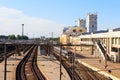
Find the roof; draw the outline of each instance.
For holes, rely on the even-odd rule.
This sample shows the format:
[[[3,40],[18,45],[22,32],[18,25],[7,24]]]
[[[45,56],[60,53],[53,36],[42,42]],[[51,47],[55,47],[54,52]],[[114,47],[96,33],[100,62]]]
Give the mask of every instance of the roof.
[[[113,31],[120,31],[120,27],[118,28],[113,29]]]
[[[101,31],[92,32],[88,32],[81,34],[83,35],[87,35],[93,33],[93,34],[104,33],[108,32],[108,30],[99,30]]]
[[[93,34],[102,33],[108,32],[108,30],[102,30],[94,32],[93,33]]]

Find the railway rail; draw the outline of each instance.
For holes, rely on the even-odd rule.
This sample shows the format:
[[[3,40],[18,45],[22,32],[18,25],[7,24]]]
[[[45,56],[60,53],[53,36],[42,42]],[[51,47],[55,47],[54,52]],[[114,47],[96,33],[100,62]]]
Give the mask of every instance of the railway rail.
[[[17,49],[15,49],[15,50],[7,52],[6,53],[6,57],[8,58],[13,55],[17,52]],[[4,62],[5,53],[1,53],[0,56],[0,64],[3,60]],[[31,46],[26,46],[23,52],[23,53],[27,52],[27,51],[30,47]],[[20,51],[22,51],[22,48],[20,48]]]
[[[18,65],[16,71],[16,80],[46,80],[45,76],[44,76],[37,66],[37,62],[36,64],[37,58],[37,51],[38,47],[36,46],[32,46],[29,50],[25,57],[24,57]]]
[[[62,55],[61,60],[62,64],[68,73],[71,79],[72,80],[81,80],[81,79],[79,75],[80,74],[78,74],[74,71],[71,69],[73,68],[71,63],[69,62],[67,58]],[[60,61],[60,55],[58,51],[56,50],[54,50],[54,54],[56,58]]]
[[[5,53],[3,53],[1,53],[0,56],[0,64],[3,60],[4,62]],[[10,52],[8,52],[6,53],[7,55],[6,56],[7,58],[14,54],[16,52],[14,51]]]
[[[62,51],[61,55],[62,53],[61,57],[62,61],[62,65],[63,65],[70,76],[72,80],[109,80],[111,79],[107,77],[98,73],[99,72],[94,71],[91,69],[77,62],[71,63],[68,58],[69,57],[64,56],[64,54]],[[57,59],[60,60],[60,49],[54,48],[54,54]]]

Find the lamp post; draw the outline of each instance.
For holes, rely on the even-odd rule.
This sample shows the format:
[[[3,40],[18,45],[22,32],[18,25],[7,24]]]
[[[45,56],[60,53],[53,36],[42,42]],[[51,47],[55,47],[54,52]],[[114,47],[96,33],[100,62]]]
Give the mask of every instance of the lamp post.
[[[23,40],[24,30],[24,24],[22,24],[22,38]]]

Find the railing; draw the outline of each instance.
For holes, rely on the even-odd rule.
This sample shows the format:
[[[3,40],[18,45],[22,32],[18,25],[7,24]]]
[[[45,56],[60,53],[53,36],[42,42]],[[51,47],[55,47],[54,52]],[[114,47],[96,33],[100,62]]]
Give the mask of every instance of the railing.
[[[80,44],[86,44],[93,45],[93,42],[91,41],[81,41]]]
[[[102,57],[104,61],[105,59],[105,57],[102,51],[96,41],[95,44],[95,45],[98,51],[99,56],[98,54],[97,57]],[[95,52],[95,54],[96,54],[96,53]]]
[[[110,60],[110,59],[106,51],[100,42],[97,42],[97,43],[99,47],[102,52],[103,56],[104,54],[105,60]]]

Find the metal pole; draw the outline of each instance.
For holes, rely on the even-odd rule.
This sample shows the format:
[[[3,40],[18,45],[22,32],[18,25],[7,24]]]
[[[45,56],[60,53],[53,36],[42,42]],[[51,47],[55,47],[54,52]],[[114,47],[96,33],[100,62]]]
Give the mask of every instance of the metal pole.
[[[118,62],[120,62],[120,49],[119,51],[120,48],[118,46]]]
[[[62,54],[62,46],[60,44],[60,80],[62,79],[62,62],[61,58]]]
[[[72,80],[74,80],[74,74],[75,64],[76,52],[76,45],[74,49],[75,49],[74,53],[72,53]]]
[[[22,24],[22,38],[23,40],[24,30],[24,24]]]
[[[76,45],[74,48],[74,53],[72,53],[72,80],[74,80],[74,73],[75,65],[76,53]]]
[[[6,74],[7,70],[7,57],[6,48],[6,44],[4,44],[4,54],[5,52],[4,61],[5,59],[4,68],[4,80],[6,80],[7,72]]]
[[[74,56],[74,53],[72,53],[72,80],[74,80],[74,58],[73,60]]]

